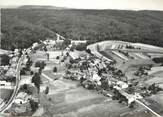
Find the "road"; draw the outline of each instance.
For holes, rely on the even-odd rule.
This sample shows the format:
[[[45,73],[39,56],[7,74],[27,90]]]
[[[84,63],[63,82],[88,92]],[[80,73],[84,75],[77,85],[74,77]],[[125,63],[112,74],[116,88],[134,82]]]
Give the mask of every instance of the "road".
[[[147,109],[151,112],[158,117],[163,117],[149,107],[138,99],[135,99],[135,103],[136,102],[141,105]],[[120,90],[121,94],[122,94],[128,98],[128,99],[133,97],[133,95],[129,94],[122,90]]]
[[[139,100],[135,100],[135,101],[146,108],[151,112],[158,117],[163,117],[157,113],[146,105],[140,101]]]
[[[15,99],[19,89],[19,83],[21,79],[20,76],[20,71],[22,62],[25,56],[24,53],[19,60],[17,65],[16,72],[16,83],[14,91],[12,95],[7,104],[6,104],[0,109],[0,113],[4,113],[12,104],[14,102],[14,98]]]
[[[47,74],[42,73],[41,75],[47,79],[51,82],[55,81],[54,80],[46,75]]]

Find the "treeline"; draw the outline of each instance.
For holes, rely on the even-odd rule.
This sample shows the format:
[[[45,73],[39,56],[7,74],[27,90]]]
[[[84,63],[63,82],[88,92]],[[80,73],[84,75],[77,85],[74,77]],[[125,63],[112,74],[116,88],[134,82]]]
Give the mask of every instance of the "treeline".
[[[3,14],[2,18],[1,31],[2,35],[1,36],[1,48],[9,50],[12,50],[16,48],[21,48],[19,49],[27,48],[33,44],[35,42],[37,42],[41,40],[45,40],[46,38],[50,37],[50,38],[54,36],[54,33],[48,29],[41,26],[35,25],[19,19],[15,16],[4,14]]]
[[[36,34],[41,30],[35,28],[39,26],[43,27],[42,31],[44,32],[42,36],[36,39],[41,39],[50,34],[48,30],[58,33],[63,36],[70,39],[85,40],[89,40],[89,43],[93,43],[98,41],[109,40],[119,40],[133,42],[138,42],[143,43],[160,46],[163,46],[163,11],[131,11],[109,10],[86,10],[68,9],[64,10],[46,9],[20,9],[2,9],[2,25],[9,25],[6,27],[12,27],[5,22],[3,22],[4,16],[9,15],[12,17],[17,17],[17,19],[27,22],[34,25],[35,29],[30,31],[37,35],[32,35],[31,38],[35,38],[40,35]],[[25,32],[21,35],[26,35],[30,32]],[[17,32],[14,28],[12,32]],[[6,36],[10,39],[12,37]],[[9,19],[13,21],[13,18]],[[25,41],[27,40],[22,40]]]

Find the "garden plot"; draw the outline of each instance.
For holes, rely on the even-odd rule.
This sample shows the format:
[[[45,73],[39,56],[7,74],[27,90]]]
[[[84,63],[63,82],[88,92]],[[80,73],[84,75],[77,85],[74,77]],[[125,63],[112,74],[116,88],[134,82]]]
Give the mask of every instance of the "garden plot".
[[[24,84],[31,84],[32,78],[32,76],[22,75],[21,74],[21,79],[19,84],[20,86]]]
[[[151,56],[151,58],[156,58],[163,57],[163,54],[155,53],[149,53],[147,54]]]
[[[143,53],[135,53],[135,55],[136,55],[142,59],[149,59],[149,57],[144,55]]]
[[[120,53],[116,51],[111,51],[120,58],[126,61],[130,60],[129,59],[121,53]]]
[[[163,97],[162,99],[163,95],[163,92],[161,92],[157,94],[151,96],[150,99],[155,100],[157,102],[163,107]]]
[[[11,95],[12,95],[14,90],[12,89],[2,89],[1,87],[0,92],[0,98],[6,101],[9,99],[10,99]]]
[[[112,56],[111,56],[105,51],[100,51],[99,53],[104,56],[110,60],[114,60]]]
[[[54,59],[58,56],[62,55],[62,51],[47,51],[47,52],[49,55],[49,59]]]
[[[47,60],[47,57],[45,52],[43,51],[35,51],[37,52],[31,55],[30,54],[30,58],[31,58],[33,62],[39,61],[40,59],[40,61],[43,60],[41,61]]]
[[[105,51],[106,55],[107,53],[109,57],[110,55],[115,61],[119,63],[123,63],[124,60],[118,56],[113,53],[113,51]]]
[[[103,50],[103,49],[97,50],[97,44],[96,43],[88,46],[87,48],[91,50],[92,54],[96,55],[98,58],[103,58],[109,61],[112,61],[113,60],[100,53],[101,50]],[[105,45],[104,46],[105,46]],[[104,47],[105,48],[105,47]]]
[[[148,71],[148,75],[151,75],[158,72],[162,71],[163,73],[163,66],[158,66],[160,67],[152,67],[150,71]]]
[[[116,45],[111,45],[111,48],[109,49],[115,49],[116,47]]]
[[[123,71],[125,71],[133,67],[137,68],[143,65],[150,65],[155,63],[151,60],[139,59],[131,59],[130,61],[126,62],[124,63],[126,64],[122,64],[119,68],[120,69]]]
[[[129,52],[129,55],[135,59],[142,59],[134,53],[133,52]]]
[[[54,82],[54,85],[50,84],[49,87],[50,88],[49,93],[47,96],[47,98],[41,98],[41,104],[44,108],[45,112],[47,110],[46,114],[44,115],[49,114],[54,117],[61,117],[65,116],[74,117],[78,116],[81,117],[85,117],[90,115],[93,117],[102,117],[115,116],[124,115],[124,112],[126,116],[127,115],[129,114],[130,110],[128,107],[118,103],[100,94],[97,94],[96,92],[85,89],[77,84],[75,81],[71,81],[63,79],[59,79],[58,81]],[[138,110],[142,110],[141,106]],[[47,100],[50,98],[51,98],[51,100]],[[136,111],[138,109],[137,107]]]
[[[163,87],[163,78],[161,77],[155,77],[151,78],[144,82],[148,84],[148,85],[152,85],[154,83],[158,84],[162,89]]]
[[[158,51],[163,52],[163,48],[151,45],[139,43],[132,43],[132,45],[136,47],[140,47],[140,48],[145,50],[149,50],[149,52],[152,51]]]

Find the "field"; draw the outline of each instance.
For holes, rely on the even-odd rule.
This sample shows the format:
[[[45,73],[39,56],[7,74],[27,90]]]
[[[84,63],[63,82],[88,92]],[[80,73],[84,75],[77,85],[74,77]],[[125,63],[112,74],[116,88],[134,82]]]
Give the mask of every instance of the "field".
[[[151,113],[147,111],[144,107],[138,105],[133,109],[128,108],[126,105],[118,103],[115,99],[115,101],[108,97],[102,95],[95,91],[86,89],[81,86],[80,86],[79,82],[63,79],[62,77],[64,70],[64,65],[61,64],[57,62],[55,62],[55,59],[50,59],[48,62],[45,56],[41,56],[42,60],[44,59],[47,65],[43,71],[41,78],[43,83],[40,88],[43,89],[47,86],[49,87],[49,92],[46,96],[43,92],[41,93],[40,94],[40,109],[38,114],[36,112],[36,116],[40,113],[42,113],[41,116],[49,117],[53,116],[54,117],[87,117],[85,116],[94,117],[109,117],[107,116],[120,117],[118,116],[124,117],[128,116],[129,117],[133,116],[144,115],[144,117],[148,117],[151,116]],[[57,73],[53,73],[52,70],[55,65],[59,70]],[[37,54],[40,58],[40,54],[36,52],[36,54],[32,55],[36,58],[34,60],[35,62],[37,58]]]
[[[116,67],[121,70],[126,75],[128,80],[132,80],[133,79],[139,81],[139,83],[146,85],[151,85],[154,83],[155,83],[160,86],[159,87],[163,88],[163,81],[162,74],[163,76],[162,66],[161,66],[153,61],[152,60],[153,57],[159,57],[163,56],[163,53],[162,54],[152,53],[153,54],[149,53],[153,51],[157,52],[161,52],[162,50],[162,48],[152,46],[148,45],[138,44],[134,44],[132,45],[136,45],[139,47],[138,45],[141,45],[141,48],[147,52],[145,53],[141,53],[141,50],[136,52],[131,52],[132,49],[129,49],[128,55],[129,54],[128,58],[125,60],[123,56],[116,52],[116,55],[115,52],[119,44],[123,45],[122,43],[118,43],[113,41],[108,41],[106,42],[105,43],[103,42],[97,44],[101,47],[101,49],[100,53],[104,56],[116,61]],[[159,109],[163,107],[163,103],[162,96],[163,92],[161,91],[160,93],[153,95],[146,99],[144,100],[150,104],[149,106],[155,110],[162,113],[162,111],[163,110]],[[134,74],[141,66],[149,66],[147,65],[152,65],[153,67],[149,70],[147,71],[148,75],[149,76],[145,76],[139,77]],[[123,49],[126,53],[126,50],[128,49],[124,48],[120,50],[122,51],[123,54]],[[132,54],[133,58],[129,58]],[[150,55],[151,55],[151,57],[147,56]],[[160,107],[157,109],[155,108]],[[113,46],[110,46],[111,45]]]
[[[75,116],[82,117],[88,116],[91,117],[100,117],[98,116],[106,117],[111,116],[118,117],[120,114],[123,117],[127,116],[129,113],[130,117],[131,115],[137,113],[135,114],[143,113],[143,110],[145,110],[141,107],[138,108],[133,111],[126,106],[125,106],[122,104],[120,104],[116,101],[112,101],[112,99],[104,96],[96,92],[85,89],[83,87],[79,86],[77,82],[70,81],[68,80],[60,79],[53,82],[46,84],[49,86],[50,90],[48,95],[41,94],[41,104],[45,110],[44,109],[45,113],[44,112],[43,116],[47,116],[62,117],[66,116],[67,117],[77,117]],[[146,116],[149,116],[149,113],[147,113]],[[51,99],[49,102],[49,98]],[[136,112],[139,111],[141,112]]]

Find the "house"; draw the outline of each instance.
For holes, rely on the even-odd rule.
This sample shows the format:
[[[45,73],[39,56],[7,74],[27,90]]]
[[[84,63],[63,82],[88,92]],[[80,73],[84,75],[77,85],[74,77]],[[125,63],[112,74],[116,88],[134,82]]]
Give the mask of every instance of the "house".
[[[14,52],[14,56],[18,56],[20,53],[19,54],[19,49],[15,49]]]
[[[86,44],[84,43],[87,43],[87,40],[71,40],[71,44],[77,45],[82,43]]]
[[[0,82],[0,86],[11,86],[13,84],[11,82],[1,81]]]
[[[79,58],[79,54],[76,52],[69,52],[69,54],[72,58],[73,59],[78,59]]]
[[[21,85],[26,84],[31,84],[32,79],[32,75],[29,76],[28,74],[28,76],[24,75],[22,75],[21,78],[21,80],[19,84]]]
[[[33,49],[39,46],[39,44],[37,43],[33,43],[32,48]]]
[[[31,71],[35,72],[33,73],[38,73],[39,71],[39,67],[37,67],[31,66]]]
[[[7,54],[11,53],[10,52],[6,50],[0,49],[0,55]]]
[[[123,89],[128,88],[128,84],[124,82],[120,81],[117,81],[115,86],[113,87],[118,90],[119,90]]]
[[[10,61],[11,64],[17,62],[18,62],[19,58],[20,57],[13,57]]]
[[[28,94],[24,92],[20,92],[20,94],[19,92],[15,100],[14,101],[15,103],[20,105],[23,104],[27,103],[29,98],[29,95]]]
[[[16,76],[16,72],[17,74],[16,69],[12,68],[11,68],[7,71],[6,76]]]
[[[101,78],[100,76],[97,76],[99,75],[95,72],[93,72],[92,80],[97,82],[98,85],[101,85],[101,80],[100,82]]]

